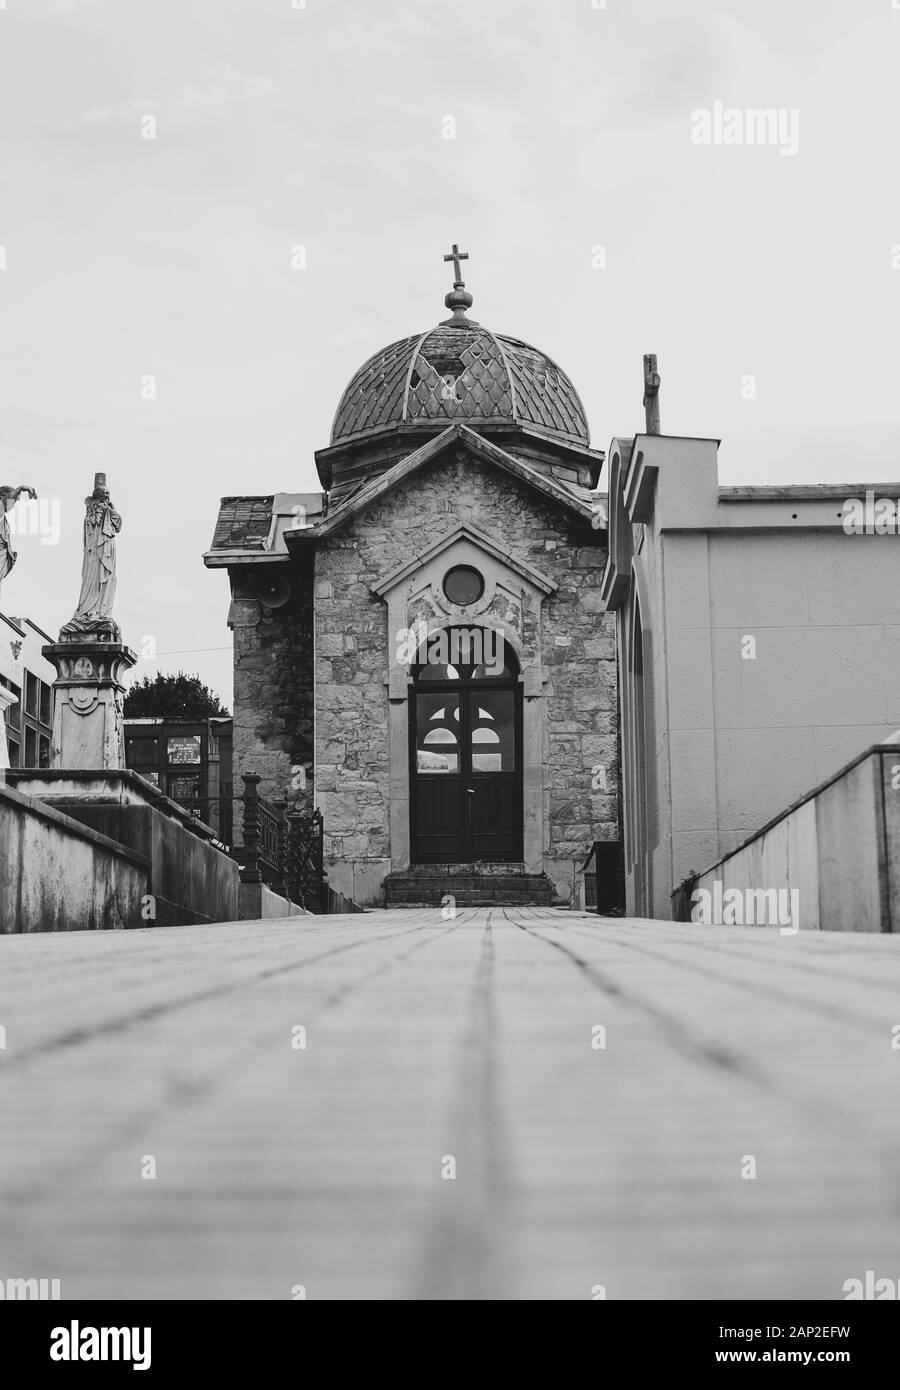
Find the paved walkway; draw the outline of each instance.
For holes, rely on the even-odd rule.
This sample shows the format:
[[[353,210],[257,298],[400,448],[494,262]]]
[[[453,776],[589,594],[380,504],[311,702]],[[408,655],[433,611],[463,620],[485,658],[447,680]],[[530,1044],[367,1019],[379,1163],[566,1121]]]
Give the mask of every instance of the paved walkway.
[[[63,1297],[291,1298],[296,1285],[315,1299],[590,1299],[599,1284],[610,1298],[839,1298],[848,1277],[900,1277],[900,1051],[892,1048],[892,1028],[900,1023],[900,938],[684,926],[525,909],[479,909],[445,922],[436,910],[183,929],[0,938],[0,1127],[0,1277],[60,1277]]]

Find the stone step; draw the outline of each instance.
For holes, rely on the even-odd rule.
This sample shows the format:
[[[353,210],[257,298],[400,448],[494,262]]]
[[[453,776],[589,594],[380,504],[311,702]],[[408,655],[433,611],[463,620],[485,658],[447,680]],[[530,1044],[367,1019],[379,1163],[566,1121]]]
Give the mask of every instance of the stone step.
[[[389,887],[396,887],[404,890],[409,887],[438,888],[446,888],[451,885],[463,888],[482,889],[488,892],[499,886],[506,886],[523,890],[541,892],[550,887],[548,880],[539,875],[497,879],[463,876],[432,878],[421,876],[399,879],[389,876],[386,882]]]
[[[410,906],[441,906],[444,897],[453,897],[458,906],[549,906],[558,901],[552,883],[546,875],[515,872],[516,866],[460,866],[463,872],[452,872],[453,866],[418,866],[408,871],[389,875],[385,882],[386,904],[393,907]]]
[[[515,876],[528,875],[524,863],[515,861],[466,861],[468,862],[450,863],[416,864],[403,871],[396,871],[391,877],[407,877],[419,875],[432,877],[438,875],[474,875],[494,878],[502,875]],[[530,875],[538,877],[542,875]]]
[[[444,896],[475,898],[486,900],[496,900],[500,899],[525,903],[532,901],[549,902],[554,896],[551,890],[525,890],[509,888],[499,888],[492,890],[482,888],[460,887],[453,889],[446,888],[439,891],[421,886],[399,890],[393,888],[387,895],[389,901],[399,902],[411,900],[440,902]]]
[[[537,903],[532,901],[524,902],[511,902],[503,900],[487,899],[474,897],[470,899],[455,898],[453,905],[457,913],[472,909],[500,909],[517,910],[528,908],[547,910],[551,908],[568,910],[569,904],[557,904]],[[384,910],[398,911],[430,909],[436,913],[442,913],[443,907],[442,903],[403,901],[389,903]]]

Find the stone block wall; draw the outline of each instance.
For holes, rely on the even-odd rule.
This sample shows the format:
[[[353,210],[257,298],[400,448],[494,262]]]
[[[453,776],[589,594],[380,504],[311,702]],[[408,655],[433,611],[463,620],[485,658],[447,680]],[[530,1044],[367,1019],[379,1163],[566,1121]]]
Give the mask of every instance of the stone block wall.
[[[594,839],[617,839],[618,754],[616,712],[616,663],[614,619],[603,611],[599,590],[606,557],[605,534],[461,450],[457,456],[444,455],[372,505],[317,549],[315,577],[317,801],[323,812],[330,877],[337,888],[365,902],[380,902],[380,883],[390,870],[388,696],[389,640],[386,606],[370,587],[465,521],[556,582],[557,591],[544,599],[539,640],[544,675],[544,867],[566,897],[571,888],[574,864],[585,858]],[[534,634],[522,633],[524,643],[535,642]]]
[[[388,640],[387,610],[368,588],[389,566],[396,547],[386,545],[379,564],[377,551],[385,531],[383,512],[375,507],[375,517],[361,516],[358,526],[327,541],[317,552],[314,603],[317,644],[316,677],[316,798],[324,820],[326,869],[334,889],[363,902],[380,902],[382,880],[390,870],[387,666]]]
[[[304,807],[312,800],[313,728],[313,671],[312,558],[281,565],[236,568],[231,572],[233,597],[230,618],[234,642],[234,723],[233,728],[234,840],[241,844],[243,773],[256,772],[261,776],[259,794],[266,798],[281,796]],[[255,597],[265,577],[287,580],[291,596],[281,608],[268,608]]]
[[[599,598],[607,548],[576,522],[569,524],[570,540],[547,537],[543,554],[533,550],[532,558],[560,587],[545,601],[542,613],[542,648],[544,665],[548,668],[546,734],[545,825],[549,826],[548,855],[555,860],[584,859],[593,841],[618,839],[617,791],[619,785],[615,622],[613,616],[606,613]]]

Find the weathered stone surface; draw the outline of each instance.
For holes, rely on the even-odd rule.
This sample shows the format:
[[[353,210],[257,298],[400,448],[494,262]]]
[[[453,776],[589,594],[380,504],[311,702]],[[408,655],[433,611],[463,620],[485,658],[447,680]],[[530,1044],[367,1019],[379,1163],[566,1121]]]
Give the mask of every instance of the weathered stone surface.
[[[584,655],[589,658],[614,662],[616,658],[616,652],[615,637],[613,635],[603,638],[597,638],[586,640],[584,644]]]
[[[54,687],[53,731],[51,743],[51,766],[56,769],[98,771],[122,769],[125,765],[123,698],[123,676],[137,661],[136,653],[119,641],[101,640],[90,635],[79,636],[73,632],[70,636],[42,649],[57,671]],[[86,619],[77,614],[63,630]],[[107,618],[98,618],[96,622],[106,622]]]
[[[236,841],[241,844],[243,773],[256,772],[261,776],[260,795],[267,798],[281,796],[292,802],[308,803],[312,795],[313,727],[312,570],[297,563],[272,571],[280,578],[286,578],[291,590],[289,601],[281,608],[267,609],[255,599],[255,589],[261,578],[261,569],[236,569],[231,576],[236,600],[232,608],[234,647],[234,820]]]

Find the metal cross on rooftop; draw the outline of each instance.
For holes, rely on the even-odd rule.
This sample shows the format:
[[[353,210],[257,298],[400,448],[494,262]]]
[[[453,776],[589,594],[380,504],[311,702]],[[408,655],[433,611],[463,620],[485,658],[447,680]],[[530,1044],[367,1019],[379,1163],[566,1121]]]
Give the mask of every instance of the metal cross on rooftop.
[[[453,262],[455,274],[454,288],[463,288],[464,282],[461,276],[460,261],[469,258],[469,253],[460,252],[458,246],[455,242],[452,247],[452,252],[443,256],[444,262]]]

